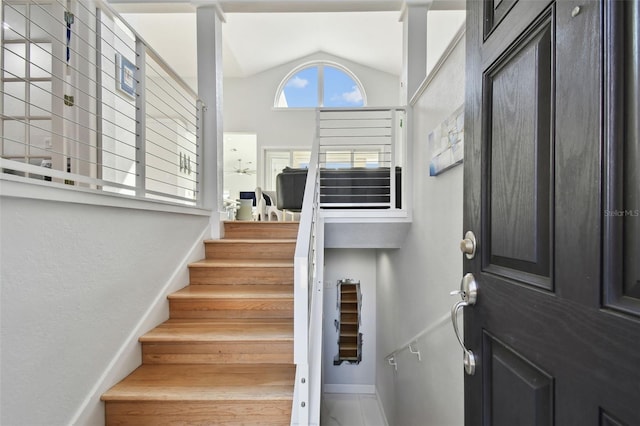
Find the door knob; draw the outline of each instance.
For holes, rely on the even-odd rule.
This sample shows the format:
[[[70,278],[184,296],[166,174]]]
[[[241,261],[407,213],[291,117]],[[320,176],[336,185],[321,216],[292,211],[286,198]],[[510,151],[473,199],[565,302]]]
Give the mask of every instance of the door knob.
[[[451,318],[455,334],[458,341],[464,352],[463,362],[466,374],[474,376],[476,364],[476,356],[472,351],[466,348],[460,333],[457,320],[458,314],[465,306],[471,306],[476,303],[478,294],[478,286],[472,273],[467,273],[462,280],[460,290],[451,292],[450,295],[460,295],[462,300],[459,301],[452,306],[451,311]]]
[[[477,241],[475,235],[472,231],[467,231],[463,240],[460,241],[460,250],[466,255],[467,259],[473,259],[476,253]]]

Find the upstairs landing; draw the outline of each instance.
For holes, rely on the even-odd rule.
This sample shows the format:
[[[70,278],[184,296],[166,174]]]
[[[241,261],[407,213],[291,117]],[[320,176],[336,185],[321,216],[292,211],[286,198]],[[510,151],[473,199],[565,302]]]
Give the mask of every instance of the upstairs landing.
[[[325,221],[324,238],[325,248],[401,248],[412,223],[411,215],[406,210],[396,209],[392,210],[386,209],[320,209],[320,217]]]

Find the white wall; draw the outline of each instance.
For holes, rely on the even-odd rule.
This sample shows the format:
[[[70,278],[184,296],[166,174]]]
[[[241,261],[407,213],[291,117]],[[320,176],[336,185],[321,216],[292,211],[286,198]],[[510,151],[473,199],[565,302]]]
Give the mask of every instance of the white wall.
[[[462,235],[463,167],[458,166],[436,177],[428,177],[429,154],[427,148],[427,135],[464,102],[465,43],[462,38],[415,104],[412,124],[413,136],[413,192],[414,208],[413,223],[403,247],[397,250],[379,250],[377,261],[377,296],[378,352],[376,370],[376,385],[390,425],[423,425],[458,426],[463,424],[463,377],[462,352],[455,339],[451,323],[447,318],[451,306],[456,300],[448,295],[450,291],[458,289],[462,273],[462,258],[458,246]],[[421,351],[422,362],[406,350],[397,355],[398,371],[389,366],[385,357],[427,328],[432,330],[419,340],[415,347]]]
[[[224,165],[223,186],[224,192],[232,200],[238,199],[240,191],[253,191],[257,185],[256,167],[257,169],[257,143],[255,134],[237,133],[224,133]],[[249,169],[249,173],[245,174],[236,172],[240,164],[237,160],[241,160],[241,167]]]
[[[466,14],[466,10],[429,10],[427,16],[427,42],[426,71],[427,75],[431,72],[443,53],[447,48],[451,40],[460,28],[465,23]]]
[[[303,147],[311,149],[315,130],[315,109],[298,109],[278,110],[273,108],[278,87],[287,74],[299,65],[316,60],[325,60],[337,62],[345,66],[356,75],[362,84],[367,96],[368,106],[396,106],[399,96],[399,77],[324,53],[317,53],[245,78],[225,78],[224,83],[224,132],[243,132],[256,133],[258,137],[258,184],[262,186],[263,154],[264,147]]]
[[[86,425],[103,424],[104,417],[100,394],[140,364],[138,336],[168,317],[168,305],[164,295],[188,284],[187,262],[203,256],[202,240],[209,217],[36,200],[1,196],[0,205],[2,238],[0,247],[1,291],[1,424],[22,426],[77,424]]]
[[[324,392],[369,393],[373,393],[375,388],[376,336],[376,251],[371,249],[325,249],[324,289],[323,360]],[[342,279],[352,279],[360,281],[360,285],[362,298],[360,331],[363,335],[362,360],[359,364],[351,364],[345,361],[340,365],[334,365],[333,361],[338,352],[338,333],[334,325],[334,320],[339,318],[339,313],[337,307],[337,281]]]

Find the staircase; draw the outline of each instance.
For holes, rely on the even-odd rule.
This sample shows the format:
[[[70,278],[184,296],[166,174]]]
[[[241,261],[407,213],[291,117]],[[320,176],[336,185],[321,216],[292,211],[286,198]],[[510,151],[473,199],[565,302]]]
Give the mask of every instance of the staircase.
[[[293,260],[298,222],[225,222],[225,239],[205,242],[206,258],[189,265],[190,285],[169,296],[170,319],[140,338],[142,346],[142,365],[101,397],[105,403],[106,425],[286,425],[290,424],[295,371],[293,363]]]

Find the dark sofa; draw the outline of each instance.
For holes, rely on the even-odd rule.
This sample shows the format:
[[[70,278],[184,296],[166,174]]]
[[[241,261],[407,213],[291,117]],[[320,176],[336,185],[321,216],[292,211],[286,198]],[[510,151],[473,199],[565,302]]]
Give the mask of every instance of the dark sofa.
[[[390,199],[390,180],[389,168],[320,169],[320,201],[326,209],[331,204],[342,204],[333,208],[384,208],[380,206],[367,206],[366,204],[388,203]],[[307,169],[300,169],[286,168],[276,177],[277,197],[277,208],[292,211],[301,211],[302,203],[307,174]],[[397,208],[401,208],[401,167],[395,167],[395,199]],[[365,204],[360,206],[348,206],[348,204]]]
[[[302,206],[305,187],[307,176],[307,169],[299,169],[286,167],[281,173],[276,176],[276,205],[277,209],[298,212],[302,211]]]

